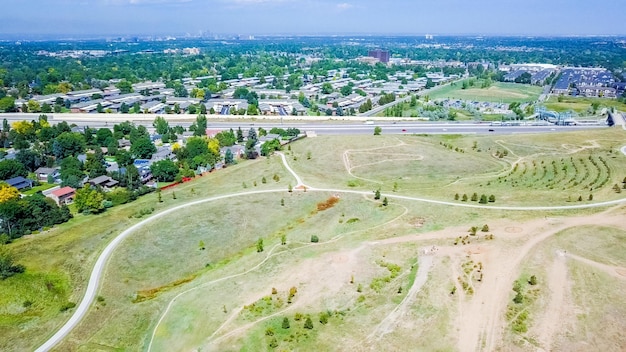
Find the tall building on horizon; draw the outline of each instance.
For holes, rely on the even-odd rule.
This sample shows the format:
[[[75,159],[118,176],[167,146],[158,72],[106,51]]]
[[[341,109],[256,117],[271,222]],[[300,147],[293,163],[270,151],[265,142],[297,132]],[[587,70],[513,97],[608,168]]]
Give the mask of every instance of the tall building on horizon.
[[[371,57],[378,59],[380,62],[384,63],[388,63],[389,61],[390,55],[389,51],[385,50],[377,49],[375,50],[371,50],[368,52],[368,56]]]

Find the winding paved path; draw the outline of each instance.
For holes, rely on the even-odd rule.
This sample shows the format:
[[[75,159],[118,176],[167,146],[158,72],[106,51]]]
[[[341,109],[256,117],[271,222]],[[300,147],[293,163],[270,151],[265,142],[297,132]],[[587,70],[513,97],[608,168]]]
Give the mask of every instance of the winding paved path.
[[[270,189],[272,190],[251,191],[211,197],[187,203],[165,210],[146,219],[130,227],[121,233],[108,244],[98,258],[91,273],[86,291],[80,303],[70,318],[54,335],[34,351],[39,352],[48,351],[63,340],[80,322],[84,318],[95,298],[100,285],[104,270],[111,255],[124,239],[145,225],[166,215],[173,213],[186,207],[218,200],[257,194],[285,192],[285,189]],[[505,210],[563,210],[601,207],[625,203],[626,198],[605,202],[567,206],[497,206],[441,201],[391,194],[382,195],[390,198],[424,202],[434,204],[462,207],[486,209]],[[372,191],[361,191],[337,189],[330,189],[314,188],[304,185],[301,179],[288,164],[284,154],[279,153],[286,168],[295,178],[298,186],[305,186],[308,191],[346,193],[364,195],[371,195]]]

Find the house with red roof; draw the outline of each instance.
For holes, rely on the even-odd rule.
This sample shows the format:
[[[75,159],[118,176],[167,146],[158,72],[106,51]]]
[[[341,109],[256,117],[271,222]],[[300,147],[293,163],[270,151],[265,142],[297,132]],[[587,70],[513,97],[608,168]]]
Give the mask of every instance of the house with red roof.
[[[64,204],[71,204],[74,200],[76,190],[74,188],[66,186],[53,191],[46,195],[48,197],[52,199],[60,206]]]

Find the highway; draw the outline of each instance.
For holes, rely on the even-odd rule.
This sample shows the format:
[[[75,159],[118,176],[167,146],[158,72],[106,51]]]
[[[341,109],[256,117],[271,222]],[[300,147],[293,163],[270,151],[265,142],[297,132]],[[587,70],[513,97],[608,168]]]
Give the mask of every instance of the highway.
[[[381,118],[371,119],[359,117],[346,117],[341,120],[333,119],[326,117],[266,116],[255,118],[244,118],[240,116],[225,116],[215,117],[208,115],[208,129],[219,129],[261,127],[268,130],[274,127],[294,127],[299,129],[303,132],[313,132],[317,135],[366,135],[373,134],[374,127],[378,126],[382,128],[382,134],[506,134],[559,132],[606,128],[605,125],[559,126],[552,125],[538,126],[525,125],[517,126],[492,126],[488,123],[465,122],[437,122],[406,120],[396,120],[392,118]],[[111,114],[48,114],[48,121],[53,124],[63,121],[80,126],[88,126],[92,128],[112,128],[114,124],[128,120],[138,125],[143,125],[152,130],[152,123],[157,115]],[[167,118],[171,126],[178,125],[188,128],[195,120],[195,115],[158,115]],[[0,114],[0,120],[5,118],[10,122],[28,120],[36,120],[40,114]]]

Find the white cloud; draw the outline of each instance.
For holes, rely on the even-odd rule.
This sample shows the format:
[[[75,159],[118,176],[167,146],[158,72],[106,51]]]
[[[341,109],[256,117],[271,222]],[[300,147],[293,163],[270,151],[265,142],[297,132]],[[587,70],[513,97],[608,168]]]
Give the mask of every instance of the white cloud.
[[[346,10],[350,9],[354,7],[354,5],[347,3],[340,3],[336,5],[336,8],[339,10]]]

